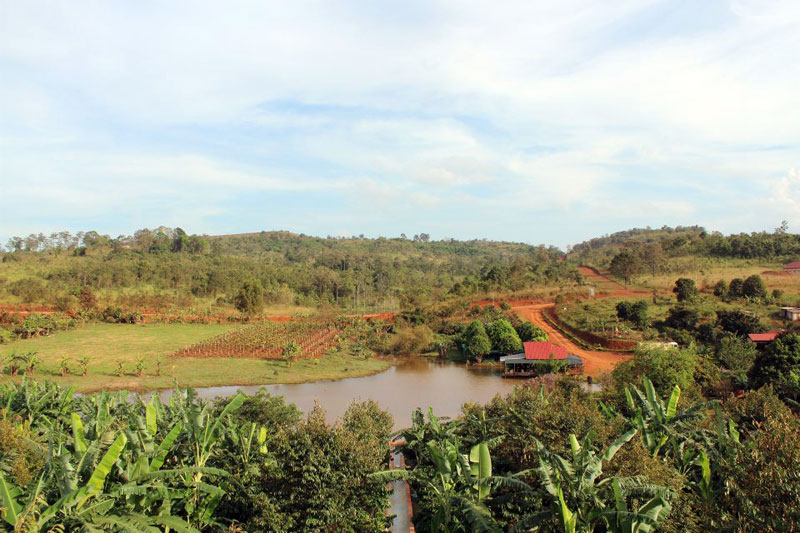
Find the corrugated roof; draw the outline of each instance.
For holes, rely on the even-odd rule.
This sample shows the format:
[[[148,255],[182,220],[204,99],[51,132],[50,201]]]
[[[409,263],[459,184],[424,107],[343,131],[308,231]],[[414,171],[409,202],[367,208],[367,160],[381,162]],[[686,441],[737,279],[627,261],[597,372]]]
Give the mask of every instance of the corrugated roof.
[[[551,353],[553,359],[560,360],[566,359],[568,354],[566,348],[554,345],[548,341],[538,341],[534,342],[524,342],[523,346],[526,360],[547,360],[551,358]]]
[[[772,330],[762,333],[753,333],[748,335],[749,339],[753,342],[770,342],[775,340],[782,332],[781,330]]]
[[[791,269],[800,269],[800,261],[797,261],[789,263],[782,268],[786,270]]]

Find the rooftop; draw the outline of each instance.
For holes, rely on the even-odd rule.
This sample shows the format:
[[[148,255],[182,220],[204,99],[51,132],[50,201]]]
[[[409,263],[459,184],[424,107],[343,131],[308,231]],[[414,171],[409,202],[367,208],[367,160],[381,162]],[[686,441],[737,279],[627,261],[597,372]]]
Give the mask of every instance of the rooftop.
[[[800,261],[794,261],[796,262],[791,262],[787,264],[782,268],[785,270],[789,270],[800,269]]]
[[[535,342],[527,342],[523,343],[524,352],[526,360],[544,360],[551,359],[552,354],[552,359],[561,360],[566,359],[568,354],[566,348],[554,345],[548,341],[539,341]]]
[[[772,330],[762,333],[752,333],[748,335],[749,339],[753,342],[772,342],[784,331],[780,330]]]

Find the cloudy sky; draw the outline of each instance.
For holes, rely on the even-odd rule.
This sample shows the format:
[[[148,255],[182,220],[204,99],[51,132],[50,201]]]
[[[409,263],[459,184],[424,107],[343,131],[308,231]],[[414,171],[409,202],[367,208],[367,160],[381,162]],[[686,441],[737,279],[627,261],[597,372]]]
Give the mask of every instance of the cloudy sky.
[[[139,2],[0,0],[0,238],[42,231],[93,229],[115,235],[164,224],[207,234],[282,229],[317,235],[394,235],[427,232],[433,237],[484,238],[564,245],[630,227],[697,224],[726,232],[771,230],[787,218],[791,231],[800,231],[800,4],[797,0],[541,1],[311,1]]]

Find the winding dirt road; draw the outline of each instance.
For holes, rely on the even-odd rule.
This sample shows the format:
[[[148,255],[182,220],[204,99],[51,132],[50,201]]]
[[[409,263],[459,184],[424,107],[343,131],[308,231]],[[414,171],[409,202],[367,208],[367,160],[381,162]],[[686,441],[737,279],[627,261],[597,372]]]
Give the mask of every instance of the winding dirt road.
[[[547,322],[543,315],[544,310],[553,306],[555,304],[539,304],[517,305],[511,302],[511,307],[522,317],[532,322],[545,331],[553,343],[565,347],[569,353],[579,356],[584,359],[584,366],[583,373],[594,378],[610,372],[616,365],[631,358],[630,354],[606,351],[597,351],[585,350],[576,344]]]

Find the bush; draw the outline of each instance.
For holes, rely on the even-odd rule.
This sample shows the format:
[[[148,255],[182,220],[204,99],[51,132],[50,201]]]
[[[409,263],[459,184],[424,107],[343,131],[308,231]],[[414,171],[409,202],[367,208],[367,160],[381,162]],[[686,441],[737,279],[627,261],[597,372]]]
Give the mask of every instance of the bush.
[[[766,287],[762,278],[758,275],[752,275],[745,280],[742,285],[742,295],[746,297],[757,299],[764,299],[767,295]]]
[[[421,325],[417,326],[408,326],[399,328],[391,340],[390,349],[391,352],[399,355],[405,355],[418,354],[426,351],[430,349],[434,339],[433,331],[427,325]]]
[[[260,280],[252,280],[244,283],[235,298],[234,302],[236,309],[245,314],[251,315],[260,313],[263,309],[264,302],[263,297],[264,290]]]
[[[678,302],[690,302],[696,299],[699,293],[699,291],[694,280],[686,278],[680,278],[675,282],[675,286],[672,291],[677,295]]]
[[[530,321],[523,321],[517,325],[516,330],[521,342],[540,341],[548,341],[548,334]]]
[[[43,300],[46,296],[47,292],[44,285],[40,280],[33,278],[24,278],[13,282],[9,286],[9,291],[14,295],[18,297],[25,303],[33,303]]]
[[[80,291],[78,295],[78,299],[80,306],[84,310],[94,310],[97,306],[97,301],[96,297],[91,289],[87,286],[83,286]]]
[[[699,320],[699,316],[696,310],[682,306],[676,306],[669,310],[668,316],[664,322],[667,326],[675,329],[689,331],[694,331],[697,327]]]
[[[716,356],[720,363],[726,368],[732,371],[734,380],[737,385],[741,387],[746,386],[748,380],[747,375],[754,363],[757,355],[757,351],[754,344],[747,340],[737,336],[727,335],[721,339],[720,343],[716,351]]]
[[[137,311],[126,311],[119,307],[106,307],[101,314],[102,320],[109,323],[132,324],[140,323],[142,320],[142,315]]]
[[[743,289],[744,282],[741,278],[733,278],[730,283],[728,292],[730,297],[735,299],[740,298],[744,296],[744,287]]]
[[[738,310],[729,311],[723,310],[716,311],[717,319],[717,324],[724,330],[733,334],[744,337],[751,333],[763,331],[763,328],[757,316]]]
[[[773,386],[777,394],[782,398],[786,398],[796,401],[800,401],[800,334],[791,334],[779,338],[769,344],[762,355],[756,359],[749,373],[749,379],[753,388],[759,388],[765,385]]]
[[[720,280],[715,284],[713,293],[715,296],[723,299],[728,297],[729,293],[728,284],[724,280]]]
[[[493,322],[489,325],[487,333],[491,341],[493,350],[502,354],[519,353],[522,349],[522,344],[519,336],[508,320],[501,319]]]
[[[639,327],[645,326],[647,322],[648,308],[648,302],[641,300],[634,303],[625,301],[619,302],[616,306],[617,316],[622,320],[628,321]]]
[[[747,394],[744,400],[733,400],[727,408],[738,412],[743,406],[749,416],[739,419],[740,424],[745,426],[747,438],[743,446],[735,447],[733,460],[721,462],[719,476],[726,481],[726,488],[717,506],[724,521],[720,530],[755,531],[797,531],[796,525],[800,523],[800,472],[797,467],[800,462],[800,424],[790,411],[776,402],[769,391]]]
[[[618,365],[611,374],[614,379],[615,386],[621,398],[623,393],[624,386],[631,383],[636,384],[641,382],[642,376],[647,376],[652,382],[657,391],[669,391],[677,384],[683,391],[695,389],[694,376],[698,361],[698,355],[694,348],[671,349],[658,346],[644,346],[640,345],[635,351],[632,359]]]

